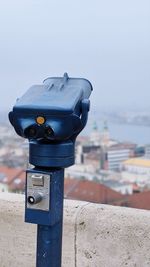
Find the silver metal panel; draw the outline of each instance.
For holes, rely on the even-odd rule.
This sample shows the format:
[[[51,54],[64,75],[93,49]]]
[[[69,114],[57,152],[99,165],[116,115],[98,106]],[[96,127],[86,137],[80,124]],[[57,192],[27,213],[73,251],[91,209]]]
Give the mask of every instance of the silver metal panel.
[[[32,177],[32,182],[34,186],[44,186],[44,176],[43,175],[39,175],[33,174]]]
[[[43,196],[42,200],[39,203],[35,204],[29,204],[27,200],[27,207],[27,208],[41,210],[48,211],[50,208],[50,175],[43,174],[39,173],[28,172],[27,175],[27,198],[28,200],[28,197],[33,195],[36,193],[41,193]]]

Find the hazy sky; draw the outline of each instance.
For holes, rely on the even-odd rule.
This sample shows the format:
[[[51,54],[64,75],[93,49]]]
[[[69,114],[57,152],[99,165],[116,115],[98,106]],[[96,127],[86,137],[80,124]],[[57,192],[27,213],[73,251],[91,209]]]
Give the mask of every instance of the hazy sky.
[[[0,89],[1,94],[0,103],[0,108],[11,108],[16,98],[22,95],[29,86],[36,83],[40,83],[48,76],[60,76],[67,71],[71,77],[86,77],[92,82],[94,89],[92,100],[92,107],[140,106],[150,106],[150,0],[78,0],[73,1],[69,0],[12,0],[0,0],[0,80],[1,84]]]

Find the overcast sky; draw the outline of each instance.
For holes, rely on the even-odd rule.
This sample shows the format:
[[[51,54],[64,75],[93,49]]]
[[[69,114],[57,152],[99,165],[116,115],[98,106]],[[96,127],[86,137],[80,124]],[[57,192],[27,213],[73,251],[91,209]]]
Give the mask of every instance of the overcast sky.
[[[40,83],[48,76],[60,76],[67,71],[70,76],[87,78],[92,82],[94,89],[92,100],[92,107],[106,107],[132,106],[137,107],[150,106],[150,0],[78,0],[73,1],[69,0],[12,0],[0,1],[0,90],[1,94],[0,101],[0,108],[10,108],[14,103],[16,98],[20,96],[33,84]]]

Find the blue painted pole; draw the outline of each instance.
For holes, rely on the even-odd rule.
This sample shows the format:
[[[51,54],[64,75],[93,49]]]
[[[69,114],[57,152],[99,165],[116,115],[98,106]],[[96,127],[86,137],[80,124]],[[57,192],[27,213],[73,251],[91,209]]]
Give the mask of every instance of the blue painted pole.
[[[52,171],[51,186],[51,191],[50,195],[51,202],[50,225],[46,225],[38,224],[37,227],[37,248],[36,263],[36,267],[61,267],[62,245],[62,240],[63,218],[63,205],[64,183],[64,171],[62,170],[60,176],[60,171]],[[53,172],[55,173],[53,176]]]
[[[39,267],[61,267],[62,241],[62,221],[52,226],[50,226],[38,225],[37,232],[37,261],[36,266]]]

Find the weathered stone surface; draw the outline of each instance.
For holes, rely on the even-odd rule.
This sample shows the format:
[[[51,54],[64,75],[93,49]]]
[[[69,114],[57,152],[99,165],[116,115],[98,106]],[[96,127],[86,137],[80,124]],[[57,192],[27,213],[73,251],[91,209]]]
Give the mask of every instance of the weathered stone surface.
[[[24,207],[23,196],[19,195],[1,193],[0,196],[0,267],[14,267],[18,266],[20,267],[35,266],[35,258],[34,253],[35,255],[36,237],[36,226],[31,224],[27,224],[23,223],[24,219]]]
[[[36,225],[24,223],[24,196],[22,195],[6,193],[1,193],[0,196],[0,267],[35,267],[36,247]],[[63,248],[63,267],[74,267],[75,265],[75,223],[78,212],[85,203],[76,201],[65,201],[64,218],[65,223],[64,227]]]
[[[77,249],[76,264],[77,267],[93,267],[91,266],[98,267],[146,267],[150,266],[150,212],[148,211],[132,209],[128,208],[116,207],[105,205],[89,204],[82,208],[78,214],[77,223],[77,228],[76,245]]]
[[[100,205],[77,201],[65,200],[64,221],[63,254],[63,267],[146,267],[150,266],[150,212],[148,211],[125,208],[115,207],[104,205]],[[24,223],[24,197],[21,195],[1,193],[0,196],[0,267],[28,267],[35,267],[36,241],[36,225]]]
[[[85,204],[85,202],[77,201],[65,200],[64,211],[64,215],[63,240],[63,262],[62,266],[65,267],[75,267],[75,254],[76,248],[75,250],[76,238],[76,219],[80,210]]]

